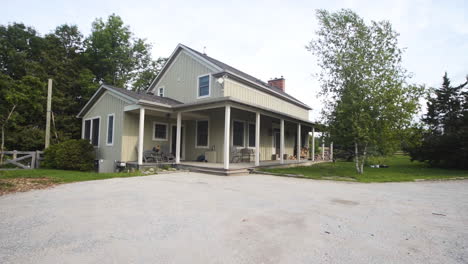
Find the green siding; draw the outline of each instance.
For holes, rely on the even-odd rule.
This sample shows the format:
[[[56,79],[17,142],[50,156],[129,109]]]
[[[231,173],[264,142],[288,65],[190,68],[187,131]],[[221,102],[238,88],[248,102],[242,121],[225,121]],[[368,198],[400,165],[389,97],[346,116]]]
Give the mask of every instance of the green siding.
[[[181,51],[173,62],[165,72],[159,81],[154,86],[153,91],[156,95],[159,87],[164,87],[164,96],[186,103],[204,99],[197,99],[197,93],[198,89],[197,84],[199,75],[214,73],[215,71],[186,53],[185,51]],[[216,81],[216,78],[211,77],[210,82],[210,90],[211,88],[210,96],[205,98],[214,98],[223,96],[222,86]]]
[[[114,170],[114,160],[121,160],[122,141],[123,113],[124,107],[129,104],[122,99],[106,91],[83,117],[83,121],[90,118],[100,117],[99,142],[99,146],[96,150],[96,158],[103,161],[100,164],[100,172],[110,172]],[[114,141],[112,146],[106,145],[107,127],[107,115],[114,113]]]

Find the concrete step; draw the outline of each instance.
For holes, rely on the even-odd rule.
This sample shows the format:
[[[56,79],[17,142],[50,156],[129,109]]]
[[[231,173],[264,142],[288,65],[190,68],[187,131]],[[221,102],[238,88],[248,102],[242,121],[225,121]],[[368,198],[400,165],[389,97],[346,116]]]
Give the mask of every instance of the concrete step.
[[[223,168],[218,168],[202,167],[187,165],[180,164],[176,166],[180,169],[186,169],[192,172],[207,173],[207,174],[220,175],[227,176],[246,175],[250,173],[251,172],[247,169],[234,169],[226,170]]]

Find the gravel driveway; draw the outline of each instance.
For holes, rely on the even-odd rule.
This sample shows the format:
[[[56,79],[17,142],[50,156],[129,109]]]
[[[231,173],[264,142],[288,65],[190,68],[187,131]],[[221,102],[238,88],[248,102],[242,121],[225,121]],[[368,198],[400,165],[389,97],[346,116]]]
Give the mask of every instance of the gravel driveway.
[[[85,182],[61,185],[51,189],[0,196],[0,263],[426,263],[468,263],[468,180],[460,181],[369,184],[323,181],[255,175],[224,177],[193,173],[177,173],[164,175]]]

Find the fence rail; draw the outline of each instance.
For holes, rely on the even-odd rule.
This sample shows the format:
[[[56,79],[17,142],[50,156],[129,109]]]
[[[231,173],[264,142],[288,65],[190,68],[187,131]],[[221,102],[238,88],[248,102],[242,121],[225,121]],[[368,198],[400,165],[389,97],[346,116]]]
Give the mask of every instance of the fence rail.
[[[19,151],[13,150],[15,151],[0,151],[0,154],[7,155],[12,155],[11,159],[5,159],[5,164],[11,164],[15,166],[20,169],[33,169],[38,168],[40,167],[40,163],[43,159],[42,155],[45,153],[42,151]],[[0,170],[2,170],[1,167]]]

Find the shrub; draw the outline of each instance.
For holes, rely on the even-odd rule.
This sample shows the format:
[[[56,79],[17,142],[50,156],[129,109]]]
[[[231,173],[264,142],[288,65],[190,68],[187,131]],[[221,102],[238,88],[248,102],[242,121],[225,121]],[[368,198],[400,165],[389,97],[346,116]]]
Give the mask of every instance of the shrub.
[[[366,166],[373,165],[386,165],[388,161],[388,157],[386,156],[370,156],[366,158],[365,164]]]
[[[94,147],[90,144],[88,140],[81,139],[79,140],[68,140],[58,144],[53,145],[46,149],[44,155],[45,157],[43,163],[44,167],[58,169],[72,170],[89,171],[94,169],[95,152]]]

